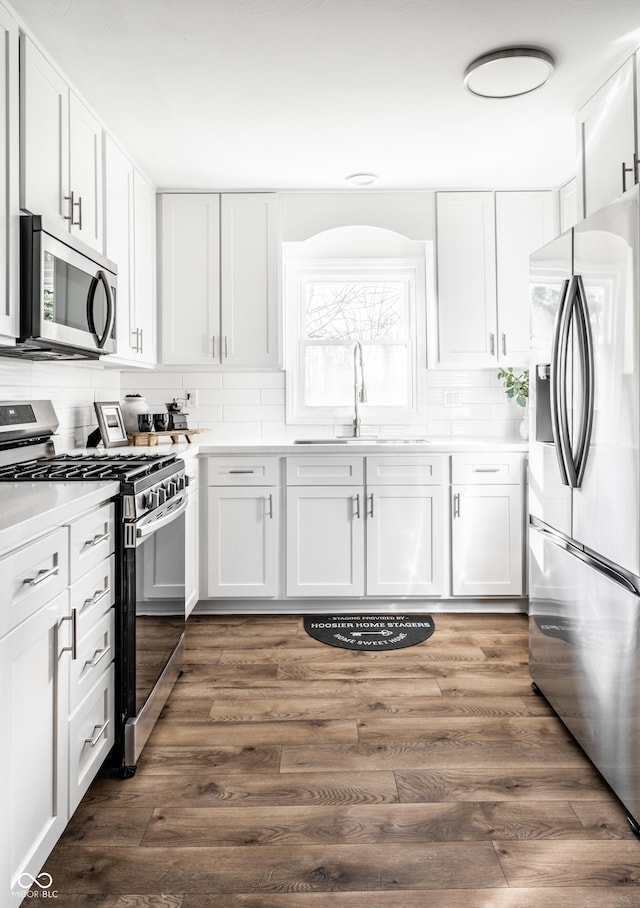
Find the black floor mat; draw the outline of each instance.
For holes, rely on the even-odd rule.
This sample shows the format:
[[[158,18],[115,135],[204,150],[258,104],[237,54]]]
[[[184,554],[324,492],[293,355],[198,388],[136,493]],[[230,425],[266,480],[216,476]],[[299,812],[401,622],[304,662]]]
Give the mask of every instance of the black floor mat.
[[[304,628],[308,635],[325,644],[345,649],[365,651],[379,651],[400,649],[418,644],[426,640],[433,634],[435,627],[432,617],[428,615],[414,615],[332,616],[317,615],[304,617]]]

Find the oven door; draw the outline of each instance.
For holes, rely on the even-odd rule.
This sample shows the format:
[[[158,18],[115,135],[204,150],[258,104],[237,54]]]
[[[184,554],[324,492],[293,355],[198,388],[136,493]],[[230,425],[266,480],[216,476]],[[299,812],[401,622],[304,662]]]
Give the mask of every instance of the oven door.
[[[185,492],[128,528],[135,531],[135,545],[124,549],[122,666],[123,670],[123,699],[126,715],[124,730],[124,762],[129,768],[135,764],[181,670],[184,645],[185,613],[185,515],[187,496]]]

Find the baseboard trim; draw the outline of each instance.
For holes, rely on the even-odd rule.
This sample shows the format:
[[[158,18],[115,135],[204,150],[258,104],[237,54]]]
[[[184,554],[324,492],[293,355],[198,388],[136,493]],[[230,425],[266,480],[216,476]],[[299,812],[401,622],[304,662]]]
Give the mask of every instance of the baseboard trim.
[[[438,613],[513,614],[528,614],[528,598],[482,599],[449,599],[426,598],[406,600],[400,599],[379,600],[315,599],[283,600],[279,599],[269,600],[241,599],[199,600],[191,615],[217,615],[268,614],[277,615],[334,614],[422,614],[427,612]]]

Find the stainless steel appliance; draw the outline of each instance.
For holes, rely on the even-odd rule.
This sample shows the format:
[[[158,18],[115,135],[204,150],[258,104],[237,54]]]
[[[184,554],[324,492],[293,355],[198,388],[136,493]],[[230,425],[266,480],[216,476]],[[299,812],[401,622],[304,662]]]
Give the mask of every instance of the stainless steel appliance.
[[[117,566],[116,629],[116,744],[112,755],[114,764],[124,777],[133,773],[141,751],[181,669],[185,626],[184,551],[184,514],[187,504],[187,481],[182,460],[173,455],[130,452],[66,454],[54,455],[51,436],[58,424],[50,401],[0,402],[0,482],[75,481],[120,481],[120,492],[116,501],[118,530],[116,549]]]
[[[639,186],[535,253],[531,258],[530,534],[530,670],[532,679],[625,806],[633,830],[639,835],[640,803],[640,233]]]
[[[20,218],[20,334],[15,346],[0,346],[0,355],[39,360],[95,359],[102,355],[116,352],[115,331],[117,281],[117,266],[84,244],[45,225],[40,216],[26,215]]]

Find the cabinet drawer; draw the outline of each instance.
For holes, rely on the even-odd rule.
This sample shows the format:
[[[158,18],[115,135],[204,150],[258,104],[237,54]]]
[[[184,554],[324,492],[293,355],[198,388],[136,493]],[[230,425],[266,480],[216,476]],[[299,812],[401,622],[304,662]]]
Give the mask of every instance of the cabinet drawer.
[[[362,485],[364,481],[364,458],[355,456],[329,455],[307,455],[286,457],[286,485]]]
[[[476,453],[474,454],[452,454],[452,483],[457,484],[522,484],[524,480],[526,457],[517,453]]]
[[[246,456],[234,455],[232,456],[216,456],[208,458],[207,465],[207,481],[209,486],[218,486],[267,485],[279,485],[279,457]]]
[[[114,743],[114,669],[113,664],[103,674],[96,685],[71,717],[69,723],[69,816],[73,813]]]
[[[70,527],[70,573],[72,584],[86,572],[115,551],[115,507],[113,503],[107,503],[76,521]]]
[[[93,568],[71,587],[71,607],[76,610],[77,632],[78,639],[83,638],[100,617],[115,604],[115,556],[112,555]]]
[[[0,559],[0,587],[3,591],[3,600],[6,604],[0,610],[0,636],[8,632],[67,588],[69,580],[68,542],[67,529],[63,527],[54,530],[46,536],[16,550]]]
[[[385,455],[380,456],[366,456],[367,485],[401,484],[416,485],[436,485],[442,483],[444,475],[444,458],[439,456],[421,455]]]
[[[70,677],[70,700],[69,704],[70,712],[74,711],[101,676],[114,657],[114,626],[115,618],[114,609],[109,609],[78,642],[76,658],[71,660]]]

